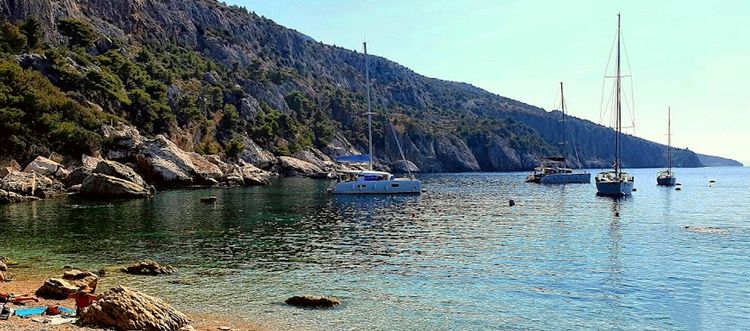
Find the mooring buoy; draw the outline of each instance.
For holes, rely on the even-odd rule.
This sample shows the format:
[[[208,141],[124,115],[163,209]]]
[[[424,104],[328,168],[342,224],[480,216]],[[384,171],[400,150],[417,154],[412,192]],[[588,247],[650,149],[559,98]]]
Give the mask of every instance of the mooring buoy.
[[[509,202],[509,206],[511,207],[515,205],[516,204],[514,200],[512,199],[510,199]]]

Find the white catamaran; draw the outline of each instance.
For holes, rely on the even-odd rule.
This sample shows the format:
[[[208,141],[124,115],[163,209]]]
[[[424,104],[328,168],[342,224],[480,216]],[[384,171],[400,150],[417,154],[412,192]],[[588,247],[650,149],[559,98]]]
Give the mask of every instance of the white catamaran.
[[[353,155],[336,158],[336,162],[359,163],[367,163],[369,170],[360,170],[340,171],[336,174],[338,179],[330,191],[334,194],[421,194],[421,180],[416,179],[410,174],[410,178],[397,178],[389,172],[377,171],[372,170],[373,160],[372,125],[372,117],[370,95],[369,65],[366,42],[363,42],[363,46],[365,61],[366,91],[367,102],[368,132],[369,151],[368,155]],[[402,158],[406,161],[398,140],[395,136]]]
[[[560,82],[562,125],[562,138],[560,142],[562,146],[562,152],[563,156],[547,157],[542,158],[540,166],[536,167],[532,173],[527,176],[526,181],[535,183],[548,184],[589,183],[590,183],[591,174],[584,171],[579,171],[566,167],[566,155],[568,151],[566,137],[566,126],[565,122],[566,110],[563,88],[563,83]]]
[[[620,14],[618,14],[617,37],[616,71],[615,80],[615,109],[616,115],[615,122],[615,159],[612,170],[601,172],[595,178],[597,189],[599,195],[618,197],[631,195],[634,187],[634,178],[621,170],[621,145],[622,123],[621,94],[621,55],[620,51],[621,37],[621,29]]]
[[[657,180],[657,184],[661,186],[674,186],[676,183],[676,178],[672,170],[672,159],[671,136],[671,106],[668,110],[668,130],[667,137],[668,135],[667,155],[668,165],[667,169],[663,170],[658,173]]]

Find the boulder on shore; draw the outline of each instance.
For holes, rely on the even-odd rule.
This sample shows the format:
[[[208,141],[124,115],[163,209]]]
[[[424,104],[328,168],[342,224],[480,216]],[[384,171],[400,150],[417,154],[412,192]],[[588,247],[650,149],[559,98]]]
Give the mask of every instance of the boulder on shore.
[[[168,186],[178,186],[195,184],[210,185],[217,182],[216,178],[220,178],[224,175],[217,165],[213,164],[200,155],[196,153],[185,152],[172,142],[162,135],[157,135],[155,139],[145,141],[140,145],[138,153],[136,156],[139,168],[142,169],[147,178],[150,178],[160,184]]]
[[[270,185],[269,179],[270,175],[269,173],[249,164],[247,164],[240,168],[243,181],[245,186],[257,186]]]
[[[50,179],[44,176],[33,173],[28,173],[13,171],[0,180],[0,189],[7,191],[14,192],[26,196],[32,195],[32,190],[35,196],[39,196],[43,195],[43,191],[52,188],[54,182]]]
[[[178,271],[177,269],[171,266],[161,266],[158,262],[151,260],[143,260],[133,265],[123,268],[122,271],[129,274],[142,275],[148,275],[152,276],[157,275],[170,274],[174,273]]]
[[[421,171],[419,167],[411,161],[407,160],[406,161],[402,160],[398,160],[392,164],[392,171],[396,173],[407,173],[412,172],[412,173]]]
[[[239,153],[238,158],[243,161],[254,165],[260,168],[268,170],[278,162],[277,158],[269,151],[264,149],[248,137],[243,137],[243,150]]]
[[[62,165],[47,158],[42,156],[39,156],[36,158],[24,168],[23,172],[28,173],[37,173],[38,175],[54,177],[61,179],[64,179],[70,173]]]
[[[86,167],[82,166],[83,167],[77,167],[73,169],[63,182],[64,185],[67,189],[73,186],[82,184],[85,179],[92,174],[92,170],[91,170]]]
[[[151,192],[146,188],[133,182],[115,177],[97,173],[94,173],[85,179],[81,185],[80,194],[81,196],[97,198],[141,198],[149,196]]]
[[[92,172],[106,175],[118,178],[132,182],[145,188],[149,186],[144,179],[131,168],[123,164],[114,161],[102,160],[98,162],[96,167]]]
[[[313,295],[305,295],[301,296],[294,296],[289,298],[284,302],[287,304],[300,307],[317,308],[326,308],[335,306],[340,304],[340,300],[334,297],[319,296]]]
[[[173,308],[162,300],[123,286],[117,286],[103,293],[89,306],[83,309],[79,317],[79,323],[84,326],[92,326],[125,330],[166,331],[177,330],[189,324],[186,315]]]
[[[287,176],[291,176],[300,175],[309,176],[317,174],[323,172],[321,168],[309,162],[290,157],[285,156],[281,156],[277,158],[279,162],[277,166],[280,174]]]

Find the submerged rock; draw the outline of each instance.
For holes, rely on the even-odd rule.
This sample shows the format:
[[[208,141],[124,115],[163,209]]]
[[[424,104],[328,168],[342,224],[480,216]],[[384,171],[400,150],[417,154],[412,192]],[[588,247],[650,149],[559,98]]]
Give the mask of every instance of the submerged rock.
[[[340,300],[334,297],[319,296],[311,295],[305,295],[301,296],[295,296],[288,298],[284,303],[295,306],[313,308],[323,308],[332,307],[340,304]]]
[[[39,199],[38,197],[30,196],[24,196],[17,193],[7,191],[0,189],[0,203],[17,203],[34,201]]]
[[[92,326],[125,330],[166,331],[177,330],[188,325],[187,316],[160,299],[123,286],[117,286],[101,294],[90,306],[83,309],[79,317],[79,323],[84,326]]]
[[[133,182],[118,178],[102,174],[95,173],[86,178],[82,184],[81,183],[80,195],[85,197],[100,198],[141,198],[149,196],[151,192],[146,188]]]
[[[155,261],[151,260],[145,260],[137,263],[133,265],[123,268],[122,271],[129,274],[142,275],[157,275],[170,274],[174,273],[178,271],[177,269],[171,266],[162,266]]]
[[[687,225],[689,226],[685,226],[685,229],[689,231],[697,233],[714,234],[726,234],[728,231],[725,229],[709,226],[691,226]]]

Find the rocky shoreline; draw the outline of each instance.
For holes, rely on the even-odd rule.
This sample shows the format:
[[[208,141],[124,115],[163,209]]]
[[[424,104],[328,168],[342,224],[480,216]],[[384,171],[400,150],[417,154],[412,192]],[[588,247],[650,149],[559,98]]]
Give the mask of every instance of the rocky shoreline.
[[[24,267],[23,273],[14,279],[10,273],[14,268],[14,261],[2,271],[13,281],[0,282],[0,295],[11,293],[17,296],[26,295],[36,295],[38,300],[21,304],[8,304],[9,308],[16,309],[40,306],[44,307],[58,306],[75,310],[76,301],[67,297],[83,286],[103,289],[95,292],[99,297],[79,318],[78,322],[74,324],[69,323],[52,326],[48,326],[31,318],[21,318],[13,315],[7,320],[0,320],[0,330],[38,330],[42,329],[67,330],[99,330],[103,327],[107,329],[128,329],[118,325],[123,323],[141,326],[136,329],[162,330],[273,330],[281,329],[270,320],[258,321],[247,320],[248,315],[243,317],[212,314],[201,312],[179,312],[163,300],[124,286],[120,283],[121,279],[109,277],[112,272],[119,272],[114,267],[102,269],[107,271],[106,276],[101,270],[97,273],[68,268],[64,268],[62,277],[49,277],[50,270],[36,270],[29,274],[29,269]],[[123,268],[120,272],[142,276],[155,275],[147,273],[131,272],[143,267],[158,271],[176,272],[175,268],[168,266],[160,266],[152,261],[143,261]]]
[[[134,127],[126,125],[111,126],[105,125],[101,128],[107,142],[100,152],[93,156],[82,155],[79,160],[54,154],[48,157],[38,156],[23,168],[16,161],[8,160],[0,162],[0,203],[10,203],[27,202],[61,196],[68,196],[99,199],[142,198],[154,195],[157,190],[190,187],[222,187],[270,185],[270,179],[275,177],[304,176],[314,178],[329,178],[335,169],[351,169],[336,164],[323,152],[313,149],[295,153],[297,157],[283,156],[276,157],[252,144],[243,151],[244,155],[230,161],[215,155],[202,155],[184,150],[163,135],[158,135],[153,138],[143,138]],[[254,160],[258,165],[245,161]]]

